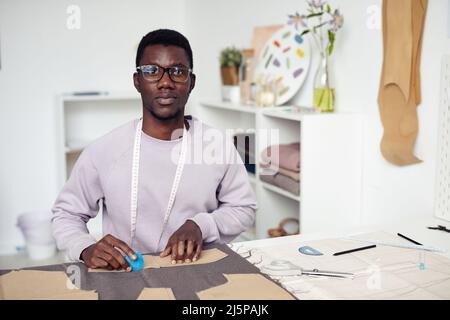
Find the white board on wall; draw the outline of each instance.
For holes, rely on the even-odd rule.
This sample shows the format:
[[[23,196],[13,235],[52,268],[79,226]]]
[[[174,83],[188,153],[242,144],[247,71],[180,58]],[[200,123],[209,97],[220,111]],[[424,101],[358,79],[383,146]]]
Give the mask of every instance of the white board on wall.
[[[435,217],[450,221],[450,55],[445,55],[442,60],[441,83],[441,87],[440,108],[438,122],[439,120],[437,165],[436,178],[435,207]]]

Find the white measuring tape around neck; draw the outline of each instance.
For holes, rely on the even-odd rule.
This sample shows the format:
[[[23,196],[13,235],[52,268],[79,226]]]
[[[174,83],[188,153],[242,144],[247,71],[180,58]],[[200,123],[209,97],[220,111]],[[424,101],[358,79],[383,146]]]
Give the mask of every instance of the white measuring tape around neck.
[[[130,231],[131,241],[130,246],[132,246],[135,237],[136,229],[137,210],[138,198],[139,172],[142,129],[142,119],[140,119],[137,125],[134,142],[132,167],[131,190],[131,203],[130,212],[131,218]],[[176,171],[169,198],[167,208],[165,213],[163,225],[156,249],[158,248],[169,218],[173,206],[183,170],[186,160],[186,156],[189,138],[189,134],[184,125],[182,140],[181,149]]]

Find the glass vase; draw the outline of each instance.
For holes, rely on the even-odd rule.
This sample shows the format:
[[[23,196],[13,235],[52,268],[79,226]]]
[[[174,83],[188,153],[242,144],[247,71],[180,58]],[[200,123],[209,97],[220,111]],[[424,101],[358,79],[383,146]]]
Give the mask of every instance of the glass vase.
[[[321,53],[320,58],[319,64],[314,80],[313,105],[316,109],[322,112],[334,112],[335,104],[335,90],[330,75],[330,66],[328,57],[327,53]]]

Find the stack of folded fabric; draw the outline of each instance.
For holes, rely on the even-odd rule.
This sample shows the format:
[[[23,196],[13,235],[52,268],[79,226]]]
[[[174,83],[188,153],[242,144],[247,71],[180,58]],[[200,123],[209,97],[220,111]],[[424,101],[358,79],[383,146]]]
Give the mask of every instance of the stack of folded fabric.
[[[234,144],[248,172],[255,174],[256,169],[255,168],[255,137],[254,133],[243,133],[241,134],[235,134],[233,138],[234,138]]]
[[[261,154],[260,168],[261,166],[260,179],[263,181],[281,188],[290,192],[295,195],[300,195],[300,187],[299,183],[300,177],[300,143],[292,143],[288,144],[273,145],[266,148]]]

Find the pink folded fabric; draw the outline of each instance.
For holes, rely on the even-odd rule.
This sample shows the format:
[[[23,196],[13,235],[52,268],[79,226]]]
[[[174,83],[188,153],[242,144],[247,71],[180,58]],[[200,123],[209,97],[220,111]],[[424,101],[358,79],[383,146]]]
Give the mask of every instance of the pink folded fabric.
[[[296,172],[300,172],[300,143],[293,143],[289,144],[272,145],[268,147],[262,151],[261,156],[261,161],[264,165],[277,166],[284,169],[289,170]]]

